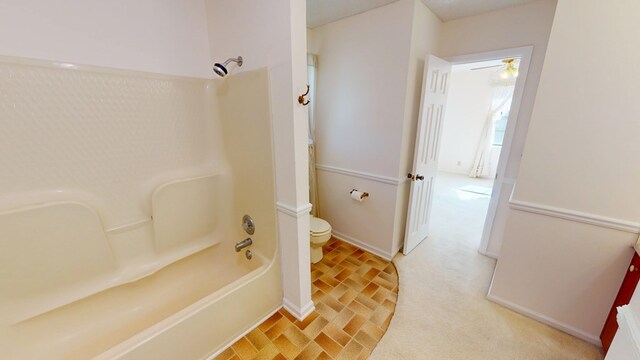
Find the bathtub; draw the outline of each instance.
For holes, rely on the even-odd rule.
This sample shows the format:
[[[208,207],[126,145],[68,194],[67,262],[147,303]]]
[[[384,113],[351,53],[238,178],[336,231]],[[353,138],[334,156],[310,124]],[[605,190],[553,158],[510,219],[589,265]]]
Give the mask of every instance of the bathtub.
[[[5,130],[0,133],[0,140],[9,150],[0,154],[0,167],[6,170],[0,184],[0,359],[206,359],[216,354],[281,306],[282,298],[276,224],[274,173],[267,70],[261,69],[215,81],[76,65],[72,67],[38,60],[0,57],[0,96],[0,109]],[[249,259],[233,245],[249,236],[242,230],[240,220],[247,213],[257,222]],[[251,98],[251,108],[243,102]]]
[[[163,268],[154,274],[130,283],[101,292],[13,326],[6,340],[15,345],[3,346],[3,357],[14,359],[200,359],[212,354],[231,341],[259,319],[276,309],[272,306],[280,301],[278,294],[264,286],[278,280],[278,271],[267,258],[255,252],[250,262],[241,254],[236,255],[232,247],[219,244],[203,250]],[[253,301],[256,294],[260,294],[260,302]],[[245,324],[240,329],[236,324]]]

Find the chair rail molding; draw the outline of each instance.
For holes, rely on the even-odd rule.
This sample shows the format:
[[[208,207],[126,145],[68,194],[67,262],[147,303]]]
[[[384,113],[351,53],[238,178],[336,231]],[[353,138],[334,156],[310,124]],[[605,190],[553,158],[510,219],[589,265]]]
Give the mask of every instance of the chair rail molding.
[[[511,198],[509,201],[510,208],[516,210],[547,216],[558,218],[571,221],[584,223],[597,226],[636,234],[640,233],[640,223],[588,213],[575,210],[562,208],[546,205],[518,200]]]
[[[305,215],[309,214],[312,208],[312,204],[310,203],[305,204],[296,208],[279,202],[277,202],[276,205],[277,210],[282,213],[295,218],[299,218]]]
[[[380,175],[347,169],[326,165],[316,164],[316,169],[322,171],[330,172],[350,176],[357,177],[363,179],[377,182],[385,184],[397,186],[402,183],[408,180],[404,177],[400,178],[396,178]]]

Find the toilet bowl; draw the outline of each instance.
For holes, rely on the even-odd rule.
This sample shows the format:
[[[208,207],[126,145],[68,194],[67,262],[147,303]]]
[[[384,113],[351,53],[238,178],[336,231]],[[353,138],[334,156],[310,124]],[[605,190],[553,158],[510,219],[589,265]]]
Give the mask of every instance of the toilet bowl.
[[[311,253],[310,251],[311,262],[315,264],[322,260],[323,256],[322,246],[326,244],[331,237],[331,228],[330,224],[326,221],[317,217],[311,216],[310,219],[310,245]]]

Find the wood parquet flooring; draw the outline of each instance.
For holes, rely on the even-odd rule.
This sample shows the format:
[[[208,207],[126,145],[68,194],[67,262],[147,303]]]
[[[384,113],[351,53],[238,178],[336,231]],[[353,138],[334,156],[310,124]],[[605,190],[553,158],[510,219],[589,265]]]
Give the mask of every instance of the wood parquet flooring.
[[[219,360],[347,360],[366,359],[373,350],[386,331],[394,313],[398,294],[398,277],[396,269],[392,263],[339,240],[332,238],[324,248],[324,256],[322,261],[311,266],[312,284],[312,298],[317,309],[303,321],[299,321],[285,310],[281,309],[214,359]]]

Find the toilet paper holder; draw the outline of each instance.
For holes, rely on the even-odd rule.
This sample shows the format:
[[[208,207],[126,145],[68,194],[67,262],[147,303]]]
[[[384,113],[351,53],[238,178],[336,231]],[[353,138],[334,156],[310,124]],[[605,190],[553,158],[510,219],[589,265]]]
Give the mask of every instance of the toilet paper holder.
[[[369,193],[367,192],[362,192],[362,196],[361,194],[360,198],[363,199],[367,197],[369,197]],[[352,194],[354,191],[358,191],[357,189],[353,189],[348,193]]]

